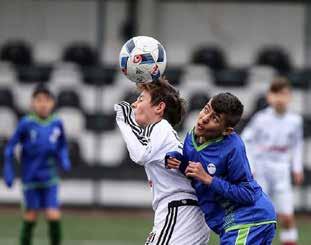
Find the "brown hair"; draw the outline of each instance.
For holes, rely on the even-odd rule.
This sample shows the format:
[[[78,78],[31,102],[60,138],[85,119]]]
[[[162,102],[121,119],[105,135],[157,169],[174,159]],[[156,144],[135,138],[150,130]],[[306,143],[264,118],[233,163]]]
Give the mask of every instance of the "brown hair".
[[[148,83],[139,84],[138,87],[139,91],[145,90],[149,92],[151,96],[151,105],[157,105],[161,102],[164,102],[166,105],[164,112],[163,118],[167,120],[173,127],[178,125],[184,117],[185,113],[185,101],[180,96],[179,91],[174,88],[169,82],[169,81],[164,78],[161,78],[155,81]]]
[[[284,77],[277,77],[279,78],[275,78],[272,82],[269,88],[269,92],[273,93],[277,93],[284,89],[285,88],[286,88],[290,89],[291,87],[289,81]]]

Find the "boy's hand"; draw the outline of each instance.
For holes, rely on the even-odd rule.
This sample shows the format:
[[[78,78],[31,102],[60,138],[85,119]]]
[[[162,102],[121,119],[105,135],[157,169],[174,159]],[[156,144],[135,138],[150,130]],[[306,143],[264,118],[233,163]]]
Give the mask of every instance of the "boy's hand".
[[[177,159],[172,157],[168,157],[170,158],[167,158],[166,163],[166,168],[171,169],[179,169],[179,168],[181,161],[180,161]]]
[[[14,181],[14,177],[12,176],[8,177],[7,175],[5,178],[4,176],[4,181],[7,187],[10,188],[13,186]]]
[[[207,185],[209,185],[212,181],[213,178],[205,171],[201,163],[199,162],[195,162],[189,161],[189,165],[187,167],[185,172],[187,177],[192,177],[202,182]]]

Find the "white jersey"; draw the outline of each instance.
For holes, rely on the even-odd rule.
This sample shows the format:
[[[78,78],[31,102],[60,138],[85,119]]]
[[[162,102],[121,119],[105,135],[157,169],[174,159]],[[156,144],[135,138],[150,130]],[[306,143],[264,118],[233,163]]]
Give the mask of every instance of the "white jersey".
[[[152,230],[147,239],[145,245],[163,245],[167,244],[174,245],[206,245],[209,239],[209,229],[205,222],[204,215],[198,206],[195,191],[192,187],[190,181],[180,171],[165,168],[165,156],[167,152],[174,151],[182,152],[182,145],[179,140],[176,133],[168,121],[164,119],[143,129],[139,127],[132,116],[131,109],[128,103],[122,102],[114,107],[117,112],[116,120],[126,144],[131,159],[138,164],[144,166],[153,195],[153,200],[152,205],[155,212],[154,223]]]
[[[155,211],[163,199],[166,204],[171,200],[176,200],[190,198],[197,200],[197,198],[189,180],[178,170],[168,170],[165,166],[165,156],[167,152],[174,151],[182,152],[182,145],[178,139],[176,133],[170,124],[163,118],[160,122],[150,125],[144,130],[145,135],[141,136],[135,134],[131,125],[121,121],[117,121],[117,122],[127,146],[129,153],[131,159],[136,163],[144,166],[153,195],[153,201],[152,206]]]
[[[303,152],[303,137],[302,116],[288,112],[282,115],[276,113],[273,108],[269,107],[256,113],[242,133],[242,137],[245,143],[248,157],[251,165],[255,168],[260,168],[260,165],[266,164],[277,165],[290,168],[295,172],[302,172],[303,170],[302,158]]]

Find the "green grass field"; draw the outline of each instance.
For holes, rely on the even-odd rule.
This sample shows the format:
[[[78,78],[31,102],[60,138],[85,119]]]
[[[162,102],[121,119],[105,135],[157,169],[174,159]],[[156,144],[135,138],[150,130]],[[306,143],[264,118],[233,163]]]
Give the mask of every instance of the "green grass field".
[[[151,229],[153,216],[151,212],[113,210],[89,211],[85,210],[81,211],[69,211],[64,211],[63,221],[64,235],[64,245],[136,245],[143,244],[147,235]],[[18,238],[20,223],[20,211],[17,209],[0,209],[0,245],[18,245]],[[299,216],[298,222],[300,237],[299,245],[311,245],[311,217]],[[47,232],[47,228],[43,218],[40,218],[36,227],[34,245],[48,245],[48,241],[46,236]],[[218,244],[218,240],[213,233],[211,237],[210,245],[214,245]],[[277,237],[273,245],[279,244]]]

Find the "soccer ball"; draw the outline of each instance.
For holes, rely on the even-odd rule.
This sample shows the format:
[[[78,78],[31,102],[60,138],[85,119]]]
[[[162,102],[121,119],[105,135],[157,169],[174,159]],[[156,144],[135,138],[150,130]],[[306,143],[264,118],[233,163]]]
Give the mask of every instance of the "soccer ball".
[[[121,69],[127,78],[136,83],[142,83],[151,82],[158,79],[164,72],[166,67],[167,60],[166,59],[166,54],[165,50],[161,44],[155,39],[151,37],[145,36],[138,36],[132,38],[125,43],[122,48],[120,52],[119,58],[120,64]]]

